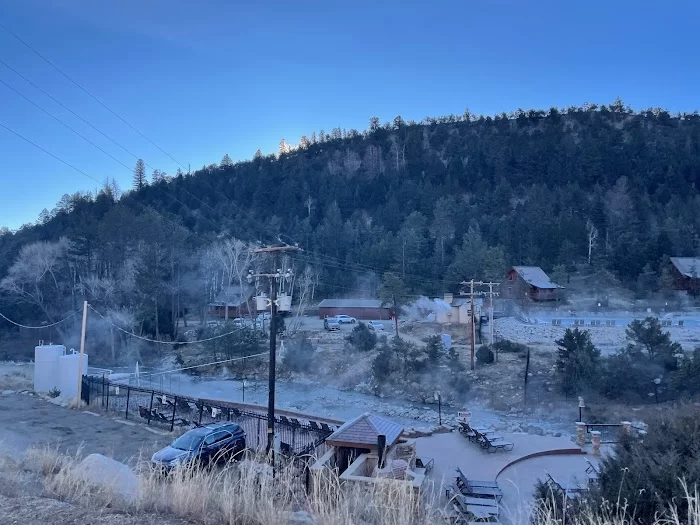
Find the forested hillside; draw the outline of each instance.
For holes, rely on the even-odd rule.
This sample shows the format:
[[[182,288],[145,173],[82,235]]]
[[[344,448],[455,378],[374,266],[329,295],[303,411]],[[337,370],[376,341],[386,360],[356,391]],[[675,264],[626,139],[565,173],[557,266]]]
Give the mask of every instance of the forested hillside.
[[[478,118],[470,113],[413,123],[399,118],[383,126],[374,118],[366,132],[335,130],[303,137],[297,147],[282,141],[279,156],[256,155],[252,161],[232,164],[229,157],[189,175],[156,172],[148,185],[139,166],[135,189],[122,193],[110,183],[98,194],[65,195],[54,210],[43,212],[38,224],[0,233],[0,310],[24,321],[45,321],[78,307],[84,296],[129,314],[126,324],[153,333],[154,311],[165,312],[161,326],[174,323],[170,312],[201,309],[221,287],[223,271],[213,262],[231,237],[248,242],[296,242],[306,250],[294,263],[299,274],[308,266],[318,296],[343,296],[358,292],[373,293],[383,272],[394,271],[413,293],[439,294],[469,277],[501,278],[508,264],[533,264],[558,273],[585,263],[608,269],[632,289],[644,278],[645,289],[664,286],[660,265],[666,255],[699,255],[700,231],[700,117],[697,113],[672,116],[662,110],[633,112],[619,101],[609,106],[590,105],[566,110],[528,111]]]

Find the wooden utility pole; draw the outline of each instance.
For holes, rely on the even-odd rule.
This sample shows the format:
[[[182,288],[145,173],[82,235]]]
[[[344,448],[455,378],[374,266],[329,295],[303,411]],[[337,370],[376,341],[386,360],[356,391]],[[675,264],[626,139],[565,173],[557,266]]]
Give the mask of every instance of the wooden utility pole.
[[[491,282],[485,282],[484,285],[489,287],[489,291],[488,293],[490,301],[489,308],[489,325],[490,345],[494,345],[494,338],[493,315],[493,299],[494,295],[499,295],[498,292],[493,292],[494,286],[499,286],[501,283]],[[498,361],[498,357],[496,353],[496,362]]]
[[[392,295],[393,301],[393,313],[395,328],[395,337],[400,338],[399,332],[398,321],[398,310],[397,306],[396,295],[394,294]]]
[[[469,281],[465,281],[460,284],[466,286],[470,286],[470,300],[471,316],[470,314],[471,322],[471,343],[470,366],[471,370],[475,370],[475,337],[476,333],[475,326],[475,294],[474,287],[479,286],[486,283],[472,279]]]
[[[256,278],[265,278],[270,280],[271,286],[270,306],[271,308],[270,331],[269,376],[268,410],[267,413],[268,424],[267,431],[268,438],[266,451],[270,458],[273,469],[273,477],[275,470],[275,438],[274,434],[275,418],[275,402],[276,368],[277,306],[277,285],[279,281],[283,276],[281,270],[277,269],[279,253],[294,251],[301,251],[298,247],[286,245],[279,245],[269,247],[254,249],[252,253],[263,253],[272,254],[273,258],[273,272],[269,273],[256,274],[250,273],[248,277],[249,282]],[[291,276],[291,271],[288,271],[288,276]]]
[[[84,300],[83,308],[82,325],[80,347],[80,351],[78,363],[78,373],[77,396],[77,406],[80,406],[81,397],[82,393],[82,368],[86,334],[87,314],[88,306],[88,302]]]

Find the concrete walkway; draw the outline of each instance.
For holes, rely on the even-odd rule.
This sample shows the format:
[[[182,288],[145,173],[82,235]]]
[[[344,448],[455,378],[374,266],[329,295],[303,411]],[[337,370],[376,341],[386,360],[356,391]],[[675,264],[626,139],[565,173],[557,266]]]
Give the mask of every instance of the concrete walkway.
[[[490,453],[457,432],[455,432],[416,439],[417,455],[423,459],[434,458],[434,467],[427,477],[432,486],[425,485],[424,490],[431,491],[433,500],[439,507],[447,503],[443,486],[454,482],[454,470],[459,467],[467,478],[480,481],[497,481],[504,494],[500,504],[499,522],[511,524],[529,523],[528,519],[534,486],[537,480],[545,478],[547,471],[557,478],[567,481],[574,477],[586,480],[585,471],[587,465],[583,451],[571,439],[523,434],[502,434],[505,440],[514,444],[513,450]]]
[[[428,478],[440,485],[443,481],[451,483],[455,469],[459,467],[467,478],[484,481],[495,481],[501,471],[509,465],[534,455],[551,454],[581,454],[581,449],[569,439],[525,434],[502,434],[505,440],[514,443],[514,449],[508,452],[500,450],[493,453],[489,453],[457,432],[438,434],[416,440],[417,454],[421,457],[434,458],[435,465]]]

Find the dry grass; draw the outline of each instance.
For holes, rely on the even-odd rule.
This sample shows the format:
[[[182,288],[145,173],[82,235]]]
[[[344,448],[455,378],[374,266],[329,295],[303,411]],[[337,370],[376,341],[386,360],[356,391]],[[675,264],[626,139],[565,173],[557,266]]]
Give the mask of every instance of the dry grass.
[[[100,511],[119,511],[138,516],[148,514],[180,518],[207,525],[286,525],[295,511],[307,512],[317,525],[425,525],[446,523],[440,512],[444,504],[417,494],[403,483],[387,480],[372,484],[342,484],[335,472],[325,471],[313,474],[310,493],[306,495],[297,479],[298,468],[281,467],[274,480],[264,458],[251,457],[213,469],[193,468],[177,469],[165,478],[142,461],[135,470],[140,484],[136,498],[126,502],[113,487],[99,487],[86,481],[76,474],[75,468],[80,461],[80,451],[75,455],[62,454],[51,448],[29,450],[22,460],[16,460],[6,455],[0,455],[0,483],[13,478],[18,485],[22,472],[30,472],[39,479],[46,494],[57,499]],[[668,512],[649,525],[700,525],[700,500],[696,489],[687,489],[684,498],[689,507],[687,515],[680,515],[672,503]],[[597,512],[588,512],[579,517],[566,519],[567,525],[628,525],[623,501]],[[553,509],[544,508],[528,509],[506,515],[513,524],[540,523],[544,525],[562,525]]]
[[[27,371],[21,370],[17,370],[15,371],[9,371],[0,374],[0,392],[7,390],[15,391],[28,390],[33,390],[33,379]]]

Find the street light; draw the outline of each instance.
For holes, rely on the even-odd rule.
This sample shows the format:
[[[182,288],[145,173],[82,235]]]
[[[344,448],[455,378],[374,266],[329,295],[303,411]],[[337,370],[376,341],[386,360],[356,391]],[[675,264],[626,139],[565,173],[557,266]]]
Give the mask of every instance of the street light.
[[[582,417],[582,411],[585,407],[585,405],[583,397],[579,396],[578,400],[579,402],[579,422],[583,422]]]
[[[442,425],[441,414],[441,394],[439,390],[436,390],[434,394],[434,398],[438,403],[439,419],[439,423],[440,427]]]

